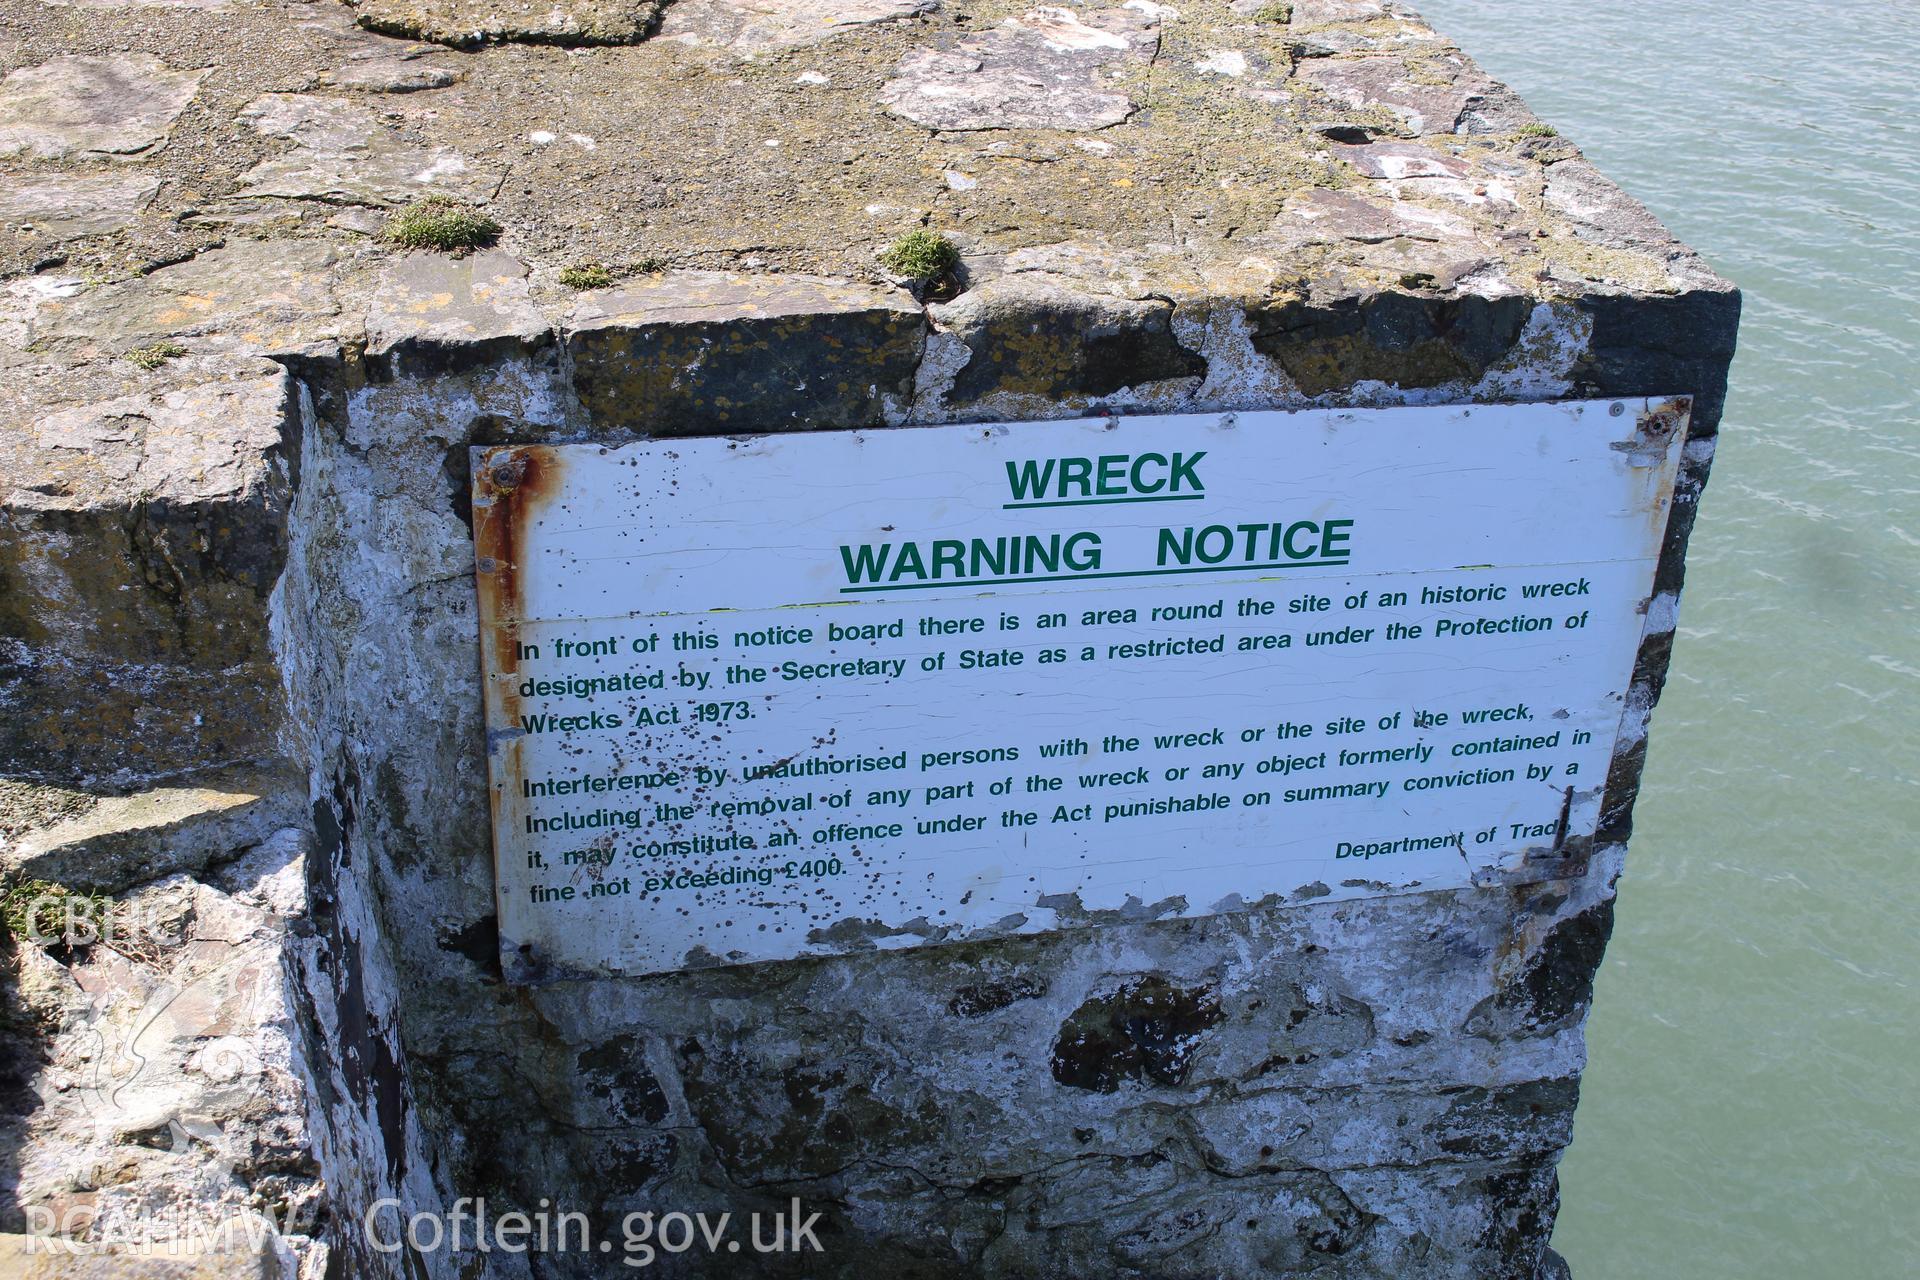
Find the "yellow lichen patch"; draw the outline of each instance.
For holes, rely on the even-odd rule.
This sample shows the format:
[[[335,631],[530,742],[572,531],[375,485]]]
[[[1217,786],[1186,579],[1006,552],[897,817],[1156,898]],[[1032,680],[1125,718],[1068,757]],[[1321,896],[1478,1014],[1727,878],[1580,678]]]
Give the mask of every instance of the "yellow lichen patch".
[[[1533,243],[1550,268],[1551,277],[1562,282],[1589,281],[1640,291],[1665,294],[1677,292],[1680,286],[1662,261],[1639,251],[1596,244],[1570,235],[1557,235]]]

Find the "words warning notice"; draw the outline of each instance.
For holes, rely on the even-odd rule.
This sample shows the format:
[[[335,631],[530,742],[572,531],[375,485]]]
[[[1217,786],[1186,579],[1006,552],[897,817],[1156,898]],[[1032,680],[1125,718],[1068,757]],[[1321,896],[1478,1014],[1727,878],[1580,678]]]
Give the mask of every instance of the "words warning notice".
[[[1468,884],[1582,847],[1594,832],[1672,498],[1686,403],[1631,402],[1172,416],[475,450],[474,506],[499,917],[507,974],[524,982],[575,974],[651,972]]]

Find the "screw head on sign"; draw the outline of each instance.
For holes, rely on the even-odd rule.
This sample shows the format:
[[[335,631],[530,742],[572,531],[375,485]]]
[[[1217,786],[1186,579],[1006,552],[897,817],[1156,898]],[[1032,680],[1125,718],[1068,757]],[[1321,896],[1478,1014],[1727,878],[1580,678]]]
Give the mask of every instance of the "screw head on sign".
[[[524,459],[516,452],[490,460],[488,478],[494,487],[501,490],[510,490],[518,486],[524,477],[526,465]]]

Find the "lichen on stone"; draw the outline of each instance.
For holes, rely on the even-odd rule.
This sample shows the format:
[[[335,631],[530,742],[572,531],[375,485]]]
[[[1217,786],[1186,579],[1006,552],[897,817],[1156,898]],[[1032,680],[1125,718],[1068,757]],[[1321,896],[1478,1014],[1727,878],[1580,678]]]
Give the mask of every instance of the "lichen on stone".
[[[665,5],[662,0],[554,0],[538,7],[510,0],[344,0],[354,9],[359,26],[384,34],[466,48],[497,41],[568,46],[619,45],[641,42],[655,30]]]
[[[187,348],[173,340],[162,340],[134,348],[125,353],[127,359],[144,370],[151,371],[158,369],[168,361],[187,354]]]

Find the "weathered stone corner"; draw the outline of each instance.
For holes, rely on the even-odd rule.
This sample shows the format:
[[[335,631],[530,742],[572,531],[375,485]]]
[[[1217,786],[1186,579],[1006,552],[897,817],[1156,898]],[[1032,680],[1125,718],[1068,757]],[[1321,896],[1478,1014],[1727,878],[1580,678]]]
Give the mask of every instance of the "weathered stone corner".
[[[284,565],[290,499],[289,442],[298,438],[296,392],[286,373],[267,362],[210,359],[168,375],[165,384],[82,405],[42,410],[33,401],[64,386],[42,387],[22,369],[9,396],[0,451],[12,490],[0,528],[0,640],[9,648],[2,697],[20,730],[9,736],[0,768],[39,777],[136,778],[264,757],[277,752],[278,681],[267,638],[269,598]]]

